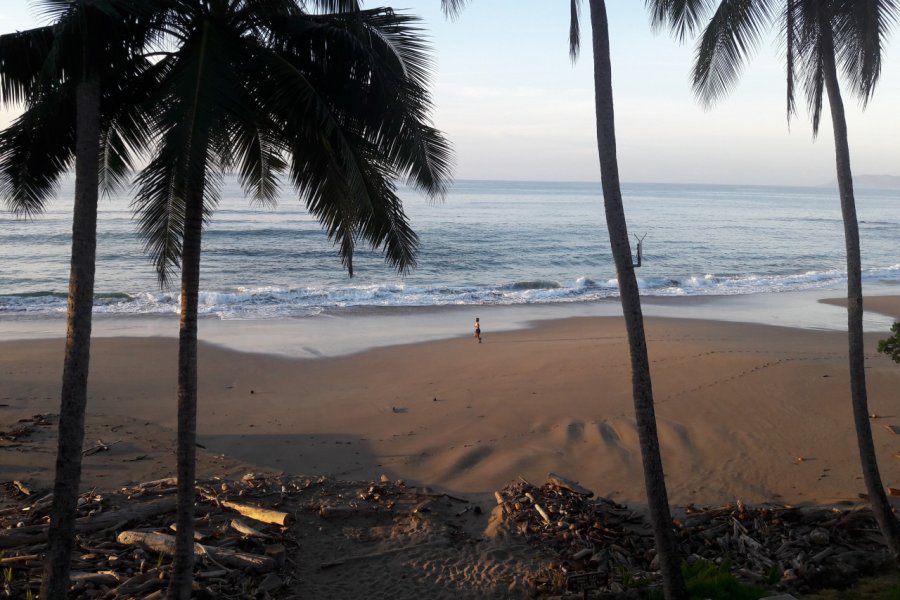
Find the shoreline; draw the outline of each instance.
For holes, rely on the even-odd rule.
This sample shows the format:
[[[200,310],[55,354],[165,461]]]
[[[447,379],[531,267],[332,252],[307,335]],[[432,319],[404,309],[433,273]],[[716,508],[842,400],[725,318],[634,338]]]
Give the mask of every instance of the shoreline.
[[[602,301],[513,305],[455,305],[424,307],[367,307],[325,312],[313,317],[242,320],[224,320],[200,315],[199,340],[234,350],[299,358],[335,357],[400,345],[452,339],[471,335],[471,320],[480,315],[486,334],[522,330],[553,320],[583,317],[621,317],[621,307],[616,297]],[[846,312],[840,309],[842,300],[838,290],[818,289],[805,291],[725,296],[686,296],[676,297],[642,296],[643,313],[647,318],[671,318],[759,324],[811,330],[846,331]],[[94,315],[93,338],[128,337],[178,337],[178,314],[122,316]],[[53,318],[8,318],[0,323],[0,342],[20,340],[61,338],[65,336],[65,317],[61,315]],[[888,332],[893,321],[900,318],[886,309],[900,294],[898,287],[882,285],[868,295],[863,324],[867,332]]]
[[[639,506],[644,502],[624,329],[621,317],[572,317],[503,332],[486,329],[484,344],[474,346],[468,331],[453,338],[387,346],[338,356],[311,359],[242,352],[203,342],[200,349],[199,475],[239,476],[248,469],[377,481],[381,474],[462,494],[489,494],[520,475],[541,482],[549,470],[562,473],[604,496]],[[844,333],[720,321],[647,317],[647,330],[662,450],[672,504],[781,501],[826,503],[856,498],[862,490],[849,402]],[[84,485],[113,486],[170,475],[174,467],[176,339],[167,337],[99,337],[94,342],[86,444],[123,440],[109,451],[85,459]],[[0,409],[0,429],[6,430],[19,419],[57,411],[62,339],[0,341],[0,370],[6,374]],[[900,486],[897,439],[883,426],[900,423],[894,400],[900,368],[874,351],[881,334],[866,334],[870,411],[881,416],[871,421],[885,485]],[[21,447],[0,452],[0,468],[9,478],[45,482],[52,478],[55,427],[44,427]],[[900,297],[894,297],[891,311],[900,315]]]

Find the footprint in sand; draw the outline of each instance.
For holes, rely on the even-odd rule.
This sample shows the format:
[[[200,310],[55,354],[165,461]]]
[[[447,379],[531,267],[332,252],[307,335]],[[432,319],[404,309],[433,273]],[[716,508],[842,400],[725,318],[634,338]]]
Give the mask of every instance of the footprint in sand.
[[[577,420],[569,423],[566,428],[566,436],[568,442],[579,442],[583,440],[584,436],[584,421]]]
[[[482,446],[463,453],[453,464],[447,472],[447,476],[450,477],[464,473],[477,465],[494,451],[492,447],[488,446]]]

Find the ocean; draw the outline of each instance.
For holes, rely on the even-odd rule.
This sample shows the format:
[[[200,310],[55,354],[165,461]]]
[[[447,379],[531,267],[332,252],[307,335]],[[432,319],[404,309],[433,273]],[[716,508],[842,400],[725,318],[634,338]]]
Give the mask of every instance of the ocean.
[[[276,209],[257,207],[244,198],[235,180],[227,179],[216,213],[204,234],[200,310],[205,318],[223,320],[313,319],[319,316],[458,306],[583,305],[616,297],[617,289],[598,183],[457,181],[442,202],[430,202],[412,190],[400,189],[404,205],[421,242],[417,268],[402,277],[384,263],[381,254],[360,246],[356,254],[352,279],[342,268],[336,249],[287,186]],[[630,234],[644,237],[644,262],[638,273],[641,292],[647,298],[739,296],[821,290],[842,294],[846,283],[843,233],[837,193],[833,188],[712,185],[624,184],[623,191]],[[61,318],[65,315],[73,181],[66,179],[45,213],[31,220],[18,219],[5,210],[0,213],[0,321]],[[178,288],[160,289],[152,267],[135,232],[127,194],[101,199],[95,309],[96,320],[178,314]],[[900,278],[900,190],[859,189],[857,193],[865,286],[894,286]]]

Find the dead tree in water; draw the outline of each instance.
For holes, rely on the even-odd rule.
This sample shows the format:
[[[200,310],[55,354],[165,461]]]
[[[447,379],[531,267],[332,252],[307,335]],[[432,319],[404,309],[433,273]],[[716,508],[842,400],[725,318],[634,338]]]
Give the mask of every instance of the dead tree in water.
[[[637,261],[633,265],[634,268],[639,268],[642,264],[642,249],[643,241],[647,234],[645,234],[639,238],[635,235],[637,242],[637,247],[636,251],[637,257]]]

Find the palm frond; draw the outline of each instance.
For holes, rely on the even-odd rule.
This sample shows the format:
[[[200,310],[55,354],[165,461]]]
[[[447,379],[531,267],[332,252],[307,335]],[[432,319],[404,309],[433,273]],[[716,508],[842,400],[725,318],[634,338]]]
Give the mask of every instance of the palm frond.
[[[276,89],[295,76],[301,77],[305,89],[313,91],[317,109],[325,112],[335,128],[347,122],[362,131],[364,136],[379,148],[382,155],[407,177],[412,185],[433,196],[442,195],[450,176],[452,165],[452,151],[448,142],[427,121],[432,108],[428,88],[430,49],[416,38],[415,20],[400,14],[377,9],[359,12],[358,19],[348,20],[339,16],[318,20],[315,25],[296,23],[290,33],[297,34],[302,30],[307,52],[294,48],[282,59],[290,64],[290,73],[275,64],[271,71],[281,73],[272,83]],[[308,98],[299,89],[294,96]],[[336,78],[332,73],[346,73]],[[328,56],[327,64],[319,59]]]
[[[63,19],[66,14],[76,11],[78,7],[73,4],[70,0],[40,0],[36,3],[36,16],[49,22],[57,22]]]
[[[180,265],[185,219],[185,165],[173,160],[167,153],[161,153],[141,171],[136,182],[138,192],[132,202],[131,207],[138,224],[138,233],[144,244],[144,248],[154,264],[160,286],[166,287]]]
[[[881,73],[882,52],[887,35],[900,16],[900,8],[895,0],[835,0],[834,37],[838,63],[842,68],[842,72],[852,91],[859,96],[863,104],[868,104]]]
[[[100,165],[98,182],[101,192],[108,197],[121,190],[130,177],[132,165],[130,157],[130,149],[120,134],[114,128],[108,128],[101,133],[100,148]]]
[[[303,4],[312,7],[313,11],[317,13],[348,13],[360,11],[361,8],[359,0],[304,0]]]
[[[32,103],[13,123],[0,133],[0,195],[11,212],[17,215],[29,217],[39,214],[47,200],[54,195],[59,178],[71,166],[75,148],[75,100],[72,85],[57,88],[53,93],[43,94],[40,101]]]
[[[800,30],[800,42],[799,47],[802,54],[802,72],[804,76],[803,86],[807,97],[807,107],[812,119],[813,135],[817,135],[821,119],[825,89],[825,67],[827,55],[835,52],[832,34],[832,13],[828,4],[812,0],[797,0],[804,17]]]
[[[44,65],[54,40],[53,27],[42,27],[25,31],[0,35],[0,103],[11,105],[25,103],[35,92],[35,87],[40,80]]]
[[[705,29],[697,49],[693,77],[693,90],[703,104],[708,107],[726,95],[730,88],[734,84],[745,61],[758,44],[765,28],[771,16],[768,3],[763,0],[723,0]]]
[[[666,28],[670,29],[679,41],[683,41],[689,35],[700,29],[703,20],[713,8],[715,0],[643,0],[650,13],[651,25],[656,31]]]
[[[320,133],[316,135],[293,135],[294,143],[291,149],[289,171],[291,183],[313,216],[321,223],[330,239],[338,246],[342,263],[352,277],[353,273],[354,230],[361,204],[371,206],[372,202],[367,195],[368,190],[362,183],[362,174],[357,165],[341,148],[335,148],[331,141]]]
[[[796,4],[795,0],[786,0],[785,4],[783,24],[785,35],[786,87],[786,107],[788,124],[792,116],[796,111],[795,92],[796,70],[795,65],[798,55],[799,36],[797,30],[797,25]]]
[[[279,175],[286,170],[287,164],[282,155],[284,151],[281,141],[272,134],[273,127],[260,127],[257,123],[234,119],[228,124],[227,147],[220,152],[226,169],[236,168],[242,188],[255,202],[272,207],[276,206],[279,190]]]
[[[442,9],[446,17],[452,19],[457,19],[468,2],[468,0],[441,0]]]
[[[570,57],[573,62],[577,60],[580,48],[580,10],[581,0],[570,0],[570,19],[569,42],[569,49]]]
[[[373,204],[370,212],[359,215],[359,236],[366,240],[370,245],[383,251],[386,263],[394,267],[401,274],[405,274],[416,266],[416,257],[419,241],[418,237],[412,228],[404,211],[402,202],[398,195],[390,173],[371,168],[366,177],[370,196],[376,197],[380,200]],[[377,162],[369,161],[366,165],[377,166]]]

